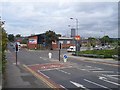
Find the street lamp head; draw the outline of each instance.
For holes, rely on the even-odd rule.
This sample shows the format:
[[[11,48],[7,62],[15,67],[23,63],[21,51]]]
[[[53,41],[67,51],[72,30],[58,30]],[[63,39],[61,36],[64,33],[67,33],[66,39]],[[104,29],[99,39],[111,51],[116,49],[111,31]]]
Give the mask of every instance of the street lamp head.
[[[74,18],[69,18],[72,19]]]

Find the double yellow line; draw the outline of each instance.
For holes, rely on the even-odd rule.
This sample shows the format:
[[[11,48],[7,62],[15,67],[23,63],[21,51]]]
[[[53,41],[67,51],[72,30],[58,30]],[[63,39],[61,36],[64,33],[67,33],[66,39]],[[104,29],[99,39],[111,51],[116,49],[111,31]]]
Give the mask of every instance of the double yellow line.
[[[61,88],[61,87],[52,83],[48,80],[34,71],[27,66],[25,65],[22,66],[24,67],[30,72],[37,78],[41,80],[46,84],[47,84],[48,88],[51,88],[55,90],[60,90]]]

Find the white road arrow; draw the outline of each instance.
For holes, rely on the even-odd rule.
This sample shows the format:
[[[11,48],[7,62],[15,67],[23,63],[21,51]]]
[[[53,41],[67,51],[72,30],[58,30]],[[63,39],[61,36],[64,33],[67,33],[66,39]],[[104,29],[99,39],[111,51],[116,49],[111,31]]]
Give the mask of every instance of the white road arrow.
[[[112,84],[120,86],[120,84],[118,84],[118,83],[107,80],[107,78],[99,76],[99,79]]]
[[[104,78],[104,80],[107,79],[107,78],[99,76],[99,79],[103,80]]]
[[[85,88],[84,86],[78,83],[71,81],[70,80],[71,83],[78,87]]]

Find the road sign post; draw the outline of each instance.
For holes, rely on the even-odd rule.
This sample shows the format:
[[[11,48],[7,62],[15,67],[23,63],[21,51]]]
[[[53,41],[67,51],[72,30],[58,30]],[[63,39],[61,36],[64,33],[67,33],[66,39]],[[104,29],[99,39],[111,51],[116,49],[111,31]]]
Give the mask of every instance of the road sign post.
[[[80,51],[80,44],[79,46],[80,36],[78,34],[76,37],[75,35],[76,45],[76,54],[78,57],[78,51]]]

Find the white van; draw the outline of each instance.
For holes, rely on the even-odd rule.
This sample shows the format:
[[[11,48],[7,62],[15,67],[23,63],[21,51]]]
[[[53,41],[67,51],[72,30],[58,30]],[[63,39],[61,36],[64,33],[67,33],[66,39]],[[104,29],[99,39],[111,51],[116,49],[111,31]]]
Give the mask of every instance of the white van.
[[[76,51],[76,47],[74,46],[70,46],[67,50],[67,52],[71,52]]]

